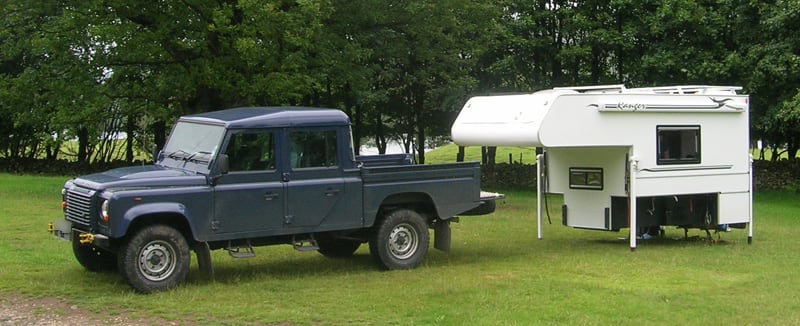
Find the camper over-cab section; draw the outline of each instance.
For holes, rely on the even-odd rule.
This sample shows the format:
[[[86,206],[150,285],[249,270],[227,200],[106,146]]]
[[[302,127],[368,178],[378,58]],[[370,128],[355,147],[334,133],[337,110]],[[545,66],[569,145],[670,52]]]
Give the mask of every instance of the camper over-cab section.
[[[542,192],[564,194],[562,220],[565,225],[581,228],[604,230],[631,229],[631,246],[635,249],[635,238],[649,228],[667,225],[715,230],[751,225],[751,169],[749,149],[748,96],[738,94],[740,87],[720,86],[684,86],[641,88],[626,88],[621,85],[556,88],[528,94],[472,97],[465,105],[452,128],[452,138],[461,146],[535,146],[545,148],[540,161]]]

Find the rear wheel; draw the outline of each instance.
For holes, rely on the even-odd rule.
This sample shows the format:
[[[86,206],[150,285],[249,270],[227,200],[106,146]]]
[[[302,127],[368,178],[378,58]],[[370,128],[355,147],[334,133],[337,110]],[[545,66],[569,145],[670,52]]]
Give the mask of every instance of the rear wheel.
[[[116,255],[110,252],[89,244],[81,244],[77,232],[72,232],[72,240],[71,238],[73,252],[76,259],[86,270],[93,272],[97,272],[114,271],[117,264],[117,259]]]
[[[428,228],[424,219],[416,212],[406,209],[402,209],[390,213],[377,228],[370,238],[370,254],[376,262],[387,269],[411,269],[417,267],[424,260],[429,244]]]
[[[188,272],[190,259],[190,255],[188,243],[180,232],[168,226],[162,225],[154,225],[143,228],[122,245],[119,253],[118,262],[120,273],[128,284],[137,291],[141,293],[151,293],[170,289],[175,287],[184,280]]]

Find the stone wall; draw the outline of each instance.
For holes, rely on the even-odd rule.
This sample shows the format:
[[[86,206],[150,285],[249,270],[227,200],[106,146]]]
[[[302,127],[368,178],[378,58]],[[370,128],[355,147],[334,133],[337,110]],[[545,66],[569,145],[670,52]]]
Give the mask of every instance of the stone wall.
[[[754,162],[755,190],[793,190],[797,191],[800,187],[800,160],[764,161],[759,160]]]
[[[756,191],[781,190],[796,190],[800,189],[800,160],[784,161],[754,161],[755,187]],[[486,166],[482,166],[482,186],[488,189],[535,189],[536,185],[536,166],[525,164],[512,164],[502,163],[496,164],[493,174]]]

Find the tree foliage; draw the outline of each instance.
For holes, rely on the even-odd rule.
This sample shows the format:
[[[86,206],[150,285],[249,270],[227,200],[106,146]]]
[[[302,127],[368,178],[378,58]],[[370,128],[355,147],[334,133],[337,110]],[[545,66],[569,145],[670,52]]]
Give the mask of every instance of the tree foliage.
[[[177,116],[239,106],[302,105],[340,108],[351,115],[357,142],[370,141],[384,149],[388,139],[399,139],[424,162],[424,144],[449,134],[449,127],[467,96],[501,92],[528,92],[549,87],[621,83],[633,86],[688,84],[741,84],[751,96],[751,136],[795,154],[800,143],[800,39],[795,32],[800,26],[800,0],[747,1],[743,0],[505,0],[501,1],[345,0],[166,0],[151,2],[124,0],[5,1],[0,7],[0,112],[5,119],[0,120],[0,156],[13,160],[40,157],[52,160],[68,156],[85,163],[106,162],[122,149],[130,162],[135,148],[147,150],[164,142],[168,127]],[[128,135],[123,149],[115,139],[120,132]],[[79,146],[63,146],[77,139]]]

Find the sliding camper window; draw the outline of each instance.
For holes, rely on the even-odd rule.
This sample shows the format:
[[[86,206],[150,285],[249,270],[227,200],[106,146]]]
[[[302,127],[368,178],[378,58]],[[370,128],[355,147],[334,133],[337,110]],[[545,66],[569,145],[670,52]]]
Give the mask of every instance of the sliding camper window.
[[[657,164],[698,164],[701,162],[700,149],[700,126],[695,125],[693,126],[657,126]]]
[[[569,170],[570,175],[569,178],[569,185],[570,189],[580,189],[599,190],[603,190],[603,168],[586,168],[570,167]]]

